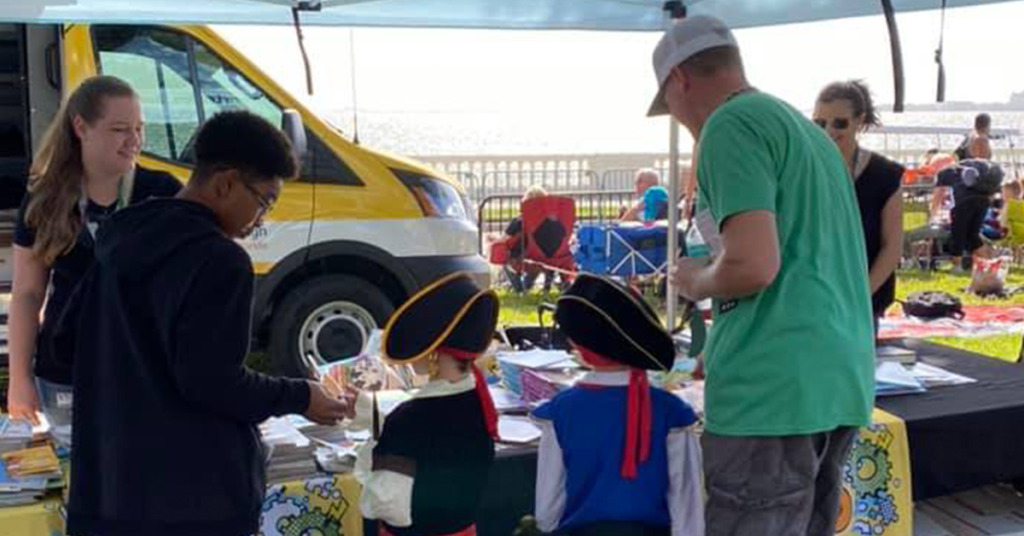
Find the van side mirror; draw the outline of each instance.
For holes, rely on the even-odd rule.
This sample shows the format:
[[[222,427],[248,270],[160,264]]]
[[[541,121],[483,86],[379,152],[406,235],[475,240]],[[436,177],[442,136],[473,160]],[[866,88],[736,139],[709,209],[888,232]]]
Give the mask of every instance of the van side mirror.
[[[308,150],[306,133],[301,114],[297,110],[291,109],[287,109],[283,111],[281,127],[284,133],[291,143],[296,160],[303,163]]]

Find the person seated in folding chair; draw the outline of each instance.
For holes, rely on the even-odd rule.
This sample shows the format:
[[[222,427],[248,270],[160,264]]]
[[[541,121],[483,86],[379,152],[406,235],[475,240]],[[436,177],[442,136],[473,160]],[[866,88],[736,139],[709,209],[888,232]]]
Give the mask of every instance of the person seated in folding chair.
[[[903,258],[913,266],[924,269],[935,269],[936,258],[946,249],[945,244],[949,242],[951,234],[950,227],[950,215],[953,205],[952,185],[938,183],[938,173],[943,169],[956,164],[956,159],[950,154],[941,153],[938,149],[931,149],[924,155],[924,163],[919,167],[907,169],[903,178],[904,184],[912,184],[925,181],[931,181],[935,183],[928,206],[928,219],[924,225],[905,231],[903,243]]]
[[[645,168],[638,171],[635,177],[635,184],[636,192],[639,198],[636,204],[628,209],[620,218],[621,222],[638,221],[648,223],[668,218],[669,195],[667,189],[660,185],[660,178],[657,171]]]
[[[548,292],[554,280],[555,275],[553,271],[524,263],[525,243],[523,221],[522,216],[517,216],[510,221],[504,232],[505,238],[510,242],[509,251],[509,261],[504,264],[502,269],[514,292],[524,294],[529,292],[540,275],[544,275],[544,291]],[[539,185],[531,185],[522,198],[523,204],[532,199],[544,197],[548,195],[545,189]]]
[[[576,266],[570,248],[570,241],[573,235],[575,226],[575,202],[571,197],[552,195],[544,195],[524,199],[522,205],[521,228],[521,244],[523,271],[528,277],[532,274],[532,278],[524,277],[523,292],[528,291],[539,273],[544,273],[544,292],[548,293],[554,285],[557,276],[560,290],[567,286],[576,270]]]

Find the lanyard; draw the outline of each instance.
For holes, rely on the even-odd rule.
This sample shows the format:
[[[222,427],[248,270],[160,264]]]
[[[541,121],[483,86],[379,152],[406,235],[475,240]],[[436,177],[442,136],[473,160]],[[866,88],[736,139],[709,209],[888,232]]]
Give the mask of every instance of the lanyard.
[[[114,209],[114,213],[129,205],[134,182],[134,169],[119,179],[118,186],[118,193]],[[83,226],[89,233],[94,240],[99,226],[97,222],[89,222],[87,215],[87,211],[89,200],[88,192],[83,179],[81,186],[81,195],[78,203],[79,213],[82,220]]]
[[[862,152],[858,144],[856,147],[850,167],[851,179],[855,182],[858,180],[860,175],[864,173],[870,162],[871,156],[871,152],[866,150]]]

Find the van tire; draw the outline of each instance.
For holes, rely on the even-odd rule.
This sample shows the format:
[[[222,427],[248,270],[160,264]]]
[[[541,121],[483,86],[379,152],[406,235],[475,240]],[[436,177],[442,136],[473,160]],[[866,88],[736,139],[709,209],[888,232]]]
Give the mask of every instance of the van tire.
[[[344,349],[349,351],[366,342],[356,343],[360,327],[369,335],[368,329],[382,328],[394,310],[394,305],[383,292],[364,279],[348,275],[328,275],[317,277],[299,285],[287,293],[275,310],[270,325],[268,351],[272,371],[279,375],[298,378],[308,377],[308,371],[301,353],[304,346],[329,361],[337,360],[328,355],[324,355],[325,351]],[[329,330],[320,338],[313,340],[312,334],[318,332],[317,328]],[[299,337],[305,337],[304,343]]]

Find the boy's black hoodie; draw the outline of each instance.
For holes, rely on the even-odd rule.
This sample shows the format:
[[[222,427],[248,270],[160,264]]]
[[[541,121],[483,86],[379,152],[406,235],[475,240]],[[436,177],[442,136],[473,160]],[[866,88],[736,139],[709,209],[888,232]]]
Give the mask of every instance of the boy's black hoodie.
[[[267,377],[243,367],[248,348],[254,278],[249,258],[243,249],[220,231],[213,212],[198,203],[177,199],[151,200],[119,212],[102,228],[97,239],[96,263],[79,286],[60,324],[55,342],[60,355],[74,355],[73,475],[68,510],[68,531],[70,535],[237,536],[256,533],[265,489],[264,457],[256,424],[271,416],[305,412],[310,395],[305,381]]]

